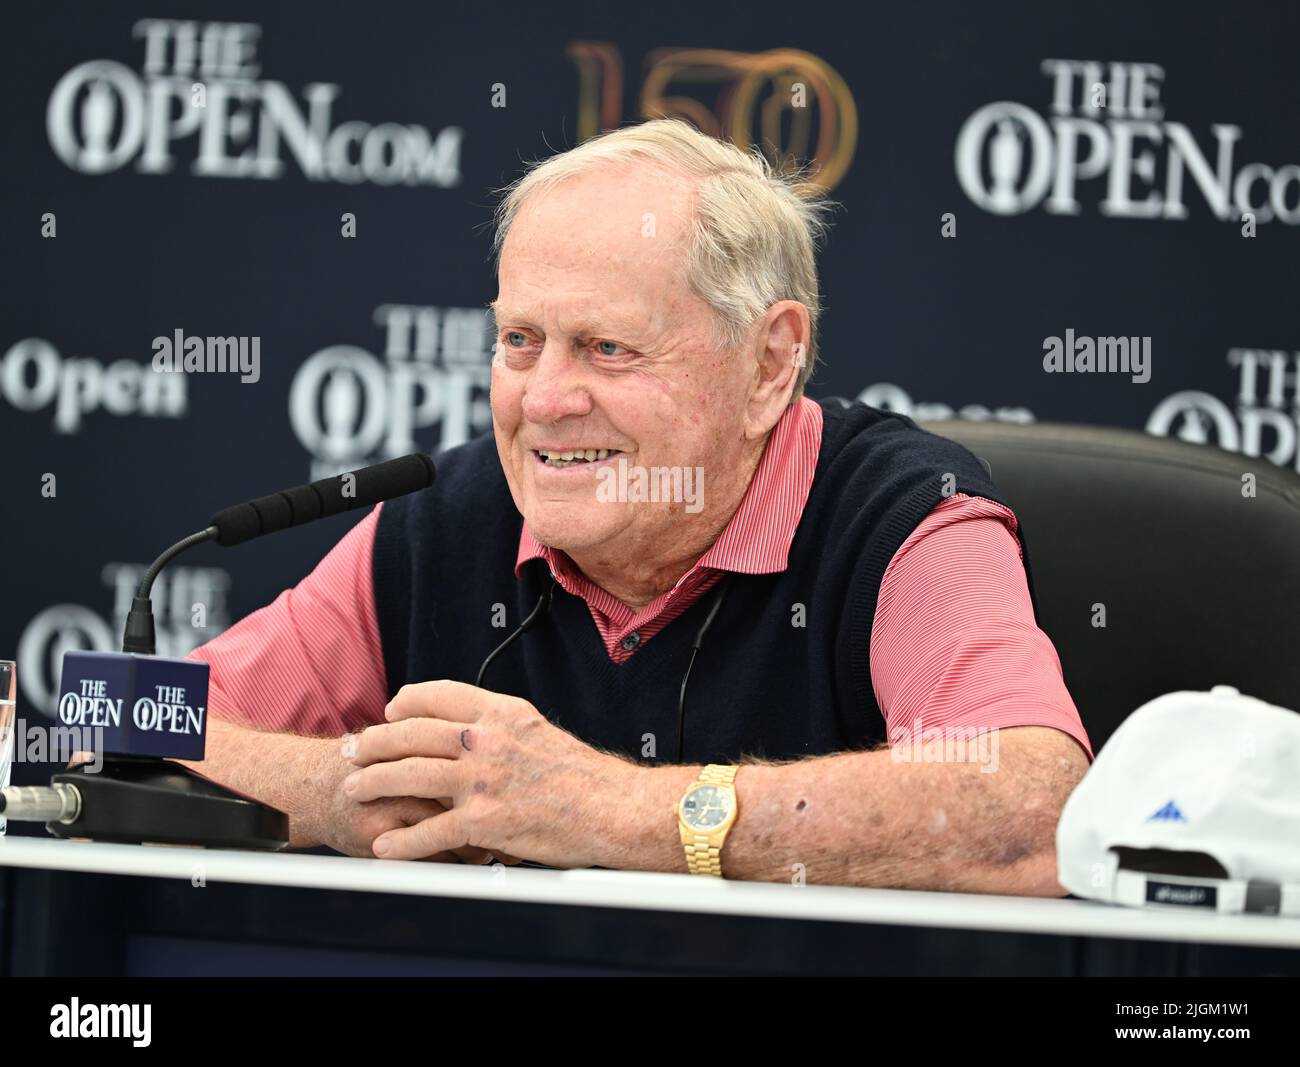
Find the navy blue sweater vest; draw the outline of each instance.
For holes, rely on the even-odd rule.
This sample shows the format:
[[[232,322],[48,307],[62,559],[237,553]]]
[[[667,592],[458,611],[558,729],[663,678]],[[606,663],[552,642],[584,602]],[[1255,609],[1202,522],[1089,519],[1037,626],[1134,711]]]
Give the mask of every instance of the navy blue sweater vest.
[[[683,759],[686,763],[735,762],[746,756],[788,759],[873,747],[887,738],[870,678],[870,635],[880,585],[887,565],[908,535],[944,496],[959,491],[1004,503],[978,460],[963,446],[921,430],[910,419],[864,406],[823,402],[824,429],[814,480],[783,573],[727,576],[727,594],[689,675]],[[372,555],[375,598],[389,695],[408,682],[443,678],[472,682],[484,660],[536,605],[550,578],[541,559],[514,573],[522,525],[502,471],[491,434],[441,454],[436,483],[429,489],[383,504]],[[611,663],[585,602],[556,586],[548,615],[492,662],[483,680],[485,688],[526,698],[552,721],[588,743],[636,759],[675,760],[678,696],[694,639],[714,599],[709,592],[621,665]],[[509,628],[499,627],[503,604]]]

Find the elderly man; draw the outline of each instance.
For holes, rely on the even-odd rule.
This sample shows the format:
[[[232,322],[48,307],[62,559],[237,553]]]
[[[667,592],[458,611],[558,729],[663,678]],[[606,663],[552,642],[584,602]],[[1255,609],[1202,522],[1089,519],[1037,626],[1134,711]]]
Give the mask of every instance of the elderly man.
[[[324,843],[347,854],[683,871],[735,878],[1058,895],[1053,836],[1061,807],[1092,755],[1048,637],[1037,627],[1016,519],[971,453],[893,414],[805,398],[820,306],[814,255],[825,205],[762,161],[681,122],[661,120],[612,132],[537,165],[507,191],[498,213],[498,291],[491,401],[495,433],[443,454],[435,487],[373,509],[299,585],[193,654],[213,665],[208,757],[197,769],[289,812],[295,846]]]

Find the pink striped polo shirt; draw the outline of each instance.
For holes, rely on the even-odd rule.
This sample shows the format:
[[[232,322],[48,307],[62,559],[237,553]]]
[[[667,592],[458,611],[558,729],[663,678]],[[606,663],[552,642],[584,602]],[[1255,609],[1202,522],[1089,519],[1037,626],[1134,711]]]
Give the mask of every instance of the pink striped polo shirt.
[[[916,527],[890,561],[882,581],[870,640],[870,674],[891,743],[938,729],[960,731],[1031,725],[1052,727],[1071,735],[1092,758],[1091,745],[1065,684],[1055,647],[1035,622],[1012,511],[992,501],[959,493],[939,503]],[[211,664],[209,707],[214,715],[266,729],[331,737],[382,720],[387,693],[370,564],[380,504],[355,525],[302,581],[191,654]],[[515,569],[537,556],[547,560],[562,589],[585,600],[610,659],[623,663],[718,582],[725,572],[756,574],[784,571],[790,547],[810,491],[822,434],[822,409],[803,397],[786,411],[773,431],[742,504],[712,546],[672,588],[638,611],[630,608],[587,579],[564,553],[539,544],[524,524]]]

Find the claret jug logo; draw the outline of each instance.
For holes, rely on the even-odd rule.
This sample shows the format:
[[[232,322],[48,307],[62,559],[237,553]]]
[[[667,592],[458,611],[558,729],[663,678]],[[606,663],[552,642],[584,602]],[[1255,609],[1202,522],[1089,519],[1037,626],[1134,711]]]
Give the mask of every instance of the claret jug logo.
[[[485,308],[384,304],[375,309],[374,320],[384,334],[382,357],[353,344],[335,344],[311,354],[297,371],[289,393],[290,424],[299,441],[312,455],[312,479],[329,477],[372,462],[431,447],[434,451],[460,444],[492,427],[489,399],[493,331]],[[432,445],[417,444],[417,432],[436,427]]]
[[[1300,223],[1300,165],[1273,166],[1262,162],[1236,162],[1242,127],[1221,122],[1209,125],[1210,138],[1166,117],[1161,97],[1165,73],[1158,64],[1143,62],[1109,62],[1046,59],[1040,69],[1050,82],[1049,118],[1023,104],[1009,101],[990,103],[971,115],[956,138],[955,171],[963,191],[977,206],[997,215],[1017,215],[1039,207],[1054,215],[1080,215],[1085,192],[1102,215],[1118,218],[1186,220],[1199,199],[1218,220]]]
[[[424,126],[403,123],[333,122],[333,107],[342,90],[337,83],[314,82],[304,86],[300,102],[283,82],[261,79],[257,51],[262,29],[257,24],[143,19],[134,24],[132,35],[143,42],[143,62],[139,73],[114,60],[92,59],[69,70],[53,88],[46,113],[47,134],[55,154],[72,169],[89,175],[116,171],[134,160],[139,173],[161,175],[177,167],[176,150],[181,142],[192,141],[191,173],[197,176],[266,179],[281,178],[290,159],[307,179],[355,184],[456,186],[460,180],[461,128],[448,126],[434,135]]]
[[[1228,350],[1227,363],[1237,370],[1238,391],[1230,403],[1202,389],[1181,390],[1162,399],[1152,411],[1146,426],[1147,432],[1157,436],[1169,436],[1194,443],[1214,445],[1222,449],[1264,459],[1279,466],[1290,466],[1300,473],[1300,350],[1240,347]]]

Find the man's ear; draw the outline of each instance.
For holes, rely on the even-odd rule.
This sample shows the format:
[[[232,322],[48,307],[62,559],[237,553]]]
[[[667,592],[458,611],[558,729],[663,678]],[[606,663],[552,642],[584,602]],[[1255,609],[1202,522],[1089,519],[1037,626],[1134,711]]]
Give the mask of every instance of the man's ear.
[[[760,322],[755,342],[756,365],[746,412],[746,434],[751,440],[763,437],[774,427],[790,403],[803,369],[809,359],[810,317],[806,306],[798,301],[784,300],[770,306]]]

